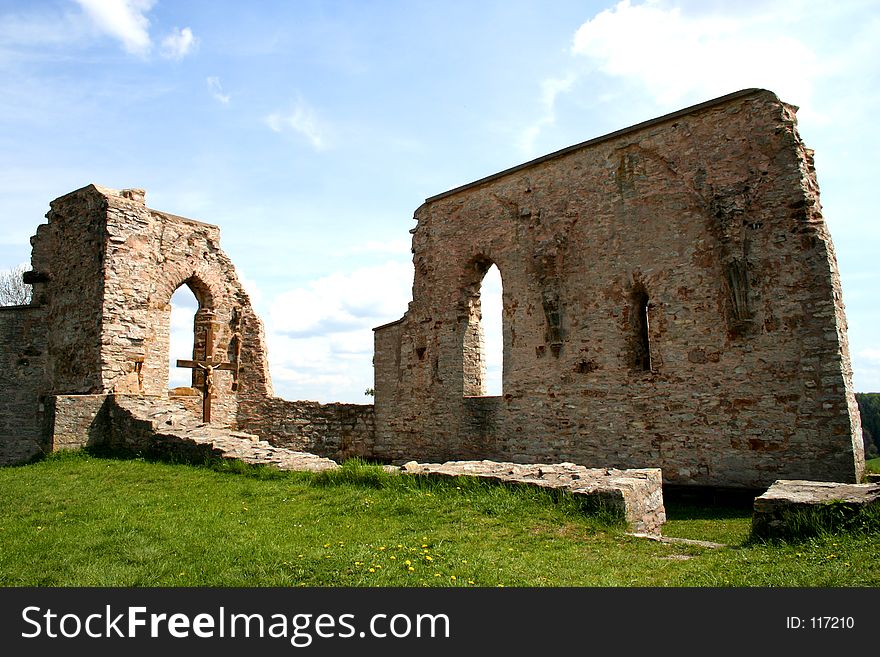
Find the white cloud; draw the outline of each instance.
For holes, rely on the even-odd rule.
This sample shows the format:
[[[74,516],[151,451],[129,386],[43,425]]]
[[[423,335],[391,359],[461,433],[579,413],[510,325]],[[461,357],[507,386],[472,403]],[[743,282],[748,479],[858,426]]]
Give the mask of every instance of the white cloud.
[[[168,59],[172,59],[179,60],[186,56],[197,44],[197,40],[188,26],[181,29],[175,28],[163,39],[161,51],[162,56]]]
[[[341,332],[357,328],[370,329],[374,326],[397,318],[401,315],[409,299],[412,280],[412,264],[389,261],[381,265],[363,268],[350,272],[338,272],[310,282],[307,286],[283,293],[277,297],[270,308],[269,320],[272,331],[301,337],[320,334]]]
[[[109,35],[121,41],[127,52],[144,57],[149,54],[152,45],[149,33],[150,20],[145,16],[155,3],[155,0],[75,0],[82,7],[97,27]]]
[[[283,293],[273,301],[266,316],[266,328],[271,370],[276,393],[289,399],[314,398],[317,390],[322,402],[341,401],[369,403],[363,395],[365,388],[372,386],[373,327],[401,318],[410,299],[413,273],[411,263],[389,261],[380,265],[332,274],[315,280],[300,288]]]
[[[192,359],[194,338],[193,331],[194,316],[198,307],[198,303],[193,293],[186,285],[182,285],[173,294],[171,300],[169,356],[169,387],[190,386],[192,378],[192,370],[176,367],[176,359]]]
[[[861,358],[876,364],[880,366],[880,349],[876,348],[866,348],[858,351],[858,356]]]
[[[875,391],[880,391],[880,349],[874,348],[867,348],[859,351],[856,358],[853,359],[853,384],[855,390],[864,392]]]
[[[556,120],[556,99],[561,94],[569,91],[576,80],[576,74],[570,74],[563,78],[551,78],[544,80],[541,84],[542,91],[541,96],[541,102],[544,114],[532,125],[524,130],[521,139],[521,147],[525,152],[530,153],[534,151],[536,141],[541,131],[545,128],[553,125]]]
[[[211,76],[206,79],[206,81],[208,88],[212,96],[222,104],[228,104],[231,99],[231,95],[224,93],[219,77]]]
[[[817,57],[805,43],[785,33],[787,24],[795,17],[788,3],[762,3],[750,8],[731,5],[727,12],[684,13],[680,8],[662,0],[650,0],[638,6],[624,0],[614,7],[598,14],[579,28],[574,36],[572,54],[584,57],[599,71],[611,76],[631,79],[643,85],[659,104],[667,106],[680,104],[686,100],[703,99],[749,87],[765,87],[796,104],[807,104],[811,96]]]
[[[120,41],[126,51],[142,58],[148,57],[152,51],[153,43],[150,33],[150,20],[147,15],[155,4],[155,0],[75,0],[95,26],[104,33]],[[181,29],[175,28],[162,40],[160,54],[167,59],[181,59],[192,51],[198,41],[189,26]]]
[[[265,122],[270,129],[279,134],[288,128],[305,137],[316,151],[325,150],[328,146],[327,127],[312,108],[305,103],[302,99],[298,99],[289,113],[275,112],[265,118]]]
[[[368,253],[377,253],[393,255],[400,255],[404,257],[409,257],[411,250],[411,240],[407,239],[399,238],[385,241],[370,240],[363,243],[349,247],[343,251],[346,255]]]

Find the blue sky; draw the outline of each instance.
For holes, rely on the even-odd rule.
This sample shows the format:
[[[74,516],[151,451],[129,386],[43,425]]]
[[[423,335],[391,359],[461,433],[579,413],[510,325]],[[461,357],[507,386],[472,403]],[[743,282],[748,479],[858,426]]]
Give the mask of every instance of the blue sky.
[[[842,278],[857,391],[880,390],[880,312],[877,301],[880,243],[875,196],[880,146],[880,2],[863,0],[576,2],[561,0],[346,2],[189,0],[0,0],[0,269],[28,261],[30,239],[53,198],[92,182],[115,188],[144,187],[151,207],[221,225],[223,249],[231,256],[267,328],[270,365],[277,393],[286,398],[367,402],[362,391],[372,384],[372,327],[401,317],[410,298],[412,272],[409,249],[412,213],[426,197],[540,155],[741,88],[765,86],[799,107],[800,131],[809,147],[814,148],[826,219],[835,243]],[[175,311],[176,346],[190,319],[185,311]]]

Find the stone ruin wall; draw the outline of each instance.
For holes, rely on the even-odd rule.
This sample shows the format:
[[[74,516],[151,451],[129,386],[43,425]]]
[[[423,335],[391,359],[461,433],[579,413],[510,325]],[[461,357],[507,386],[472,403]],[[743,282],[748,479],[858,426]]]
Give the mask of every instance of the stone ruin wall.
[[[779,478],[857,481],[864,466],[846,339],[846,327],[835,258],[821,211],[812,156],[798,137],[794,109],[767,91],[747,90],[600,138],[430,199],[415,212],[413,300],[402,320],[375,330],[376,456],[398,461],[411,459],[486,458],[528,463],[570,461],[590,467],[661,468],[666,482],[678,484],[764,487]],[[503,283],[503,397],[481,397],[479,282],[491,264],[498,265]]]
[[[0,375],[0,463],[18,462],[39,451],[105,440],[106,395],[167,396],[170,296],[181,283],[189,285],[202,306],[196,315],[194,357],[204,356],[202,326],[213,316],[218,353],[232,359],[236,329],[240,334],[240,379],[234,391],[231,372],[218,372],[214,419],[281,445],[337,458],[356,455],[390,461],[492,458],[523,463],[572,461],[588,467],[661,468],[668,483],[761,487],[780,477],[852,481],[864,470],[835,258],[820,209],[812,158],[795,131],[794,109],[767,92],[750,89],[571,148],[431,199],[416,211],[414,300],[402,319],[375,331],[375,406],[284,401],[272,395],[262,326],[219,243],[219,228],[147,208],[141,190],[110,190],[92,185],[55,200],[32,242],[34,301],[31,307],[0,309],[0,342],[4,367]],[[504,395],[482,397],[485,363],[482,352],[479,293],[481,278],[492,263],[500,267],[504,286]],[[199,412],[190,396],[180,408]]]
[[[292,401],[270,396],[253,405],[241,406],[237,425],[243,430],[260,436],[275,446],[308,452],[337,460],[355,457],[368,458],[372,456],[372,444],[375,431],[373,405],[345,403],[333,403],[323,404],[312,401]]]
[[[45,310],[36,306],[0,307],[0,465],[27,461],[43,452],[45,441],[45,425],[47,418],[43,393],[47,386],[45,372],[46,366],[47,336]]]
[[[50,327],[48,357],[51,394],[111,393],[160,396],[168,395],[170,297],[179,286],[187,284],[201,304],[194,320],[194,357],[204,357],[204,323],[213,317],[218,354],[226,357],[234,327],[240,328],[242,348],[240,386],[262,396],[270,393],[261,326],[242,287],[238,283],[232,263],[220,248],[218,227],[148,209],[141,190],[125,190],[121,192],[91,185],[54,200],[45,225],[40,226],[33,240],[32,270],[42,282],[35,286],[35,302],[45,307]],[[217,398],[214,410],[218,422],[232,422],[236,417],[238,401],[231,372],[216,372]],[[200,373],[194,374],[194,383],[200,383]]]
[[[216,371],[212,421],[238,428],[257,427],[271,441],[332,456],[364,455],[373,433],[372,406],[289,402],[273,397],[262,327],[228,257],[219,246],[219,227],[147,208],[143,190],[116,190],[90,185],[54,200],[46,220],[32,239],[32,271],[28,276],[35,286],[32,306],[0,309],[0,347],[7,364],[0,382],[4,395],[0,407],[0,463],[19,462],[47,450],[98,443],[105,431],[102,395],[168,396],[171,295],[182,285],[189,286],[200,305],[194,319],[193,359],[205,356],[205,325],[213,320],[216,355],[240,363],[237,386],[231,371]],[[185,411],[201,417],[201,395],[193,389],[190,394],[172,397]],[[201,389],[202,373],[193,373],[193,387]]]

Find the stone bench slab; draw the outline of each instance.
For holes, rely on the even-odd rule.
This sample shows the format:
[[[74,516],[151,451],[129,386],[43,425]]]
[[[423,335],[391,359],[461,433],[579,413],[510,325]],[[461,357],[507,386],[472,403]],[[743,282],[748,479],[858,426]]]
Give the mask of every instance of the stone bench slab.
[[[843,522],[861,509],[871,506],[880,507],[880,484],[853,484],[799,480],[778,480],[763,494],[755,499],[752,522],[752,533],[754,537],[764,539],[788,537],[799,533],[805,516],[812,513],[831,530],[836,528],[833,523],[834,518],[828,515],[822,518],[817,517],[834,504],[840,509],[839,522]]]
[[[632,532],[658,535],[666,519],[663,501],[661,470],[656,468],[623,470],[615,469],[589,468],[571,463],[549,464],[521,464],[483,460],[479,461],[450,461],[442,464],[410,462],[401,467],[401,473],[414,475],[455,477],[468,476],[504,483],[529,485],[566,491],[577,496],[596,497],[621,512]]]

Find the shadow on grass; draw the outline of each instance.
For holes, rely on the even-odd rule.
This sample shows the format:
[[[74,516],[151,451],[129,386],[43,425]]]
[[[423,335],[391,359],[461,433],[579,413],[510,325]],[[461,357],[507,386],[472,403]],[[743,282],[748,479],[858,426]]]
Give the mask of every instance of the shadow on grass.
[[[487,516],[506,511],[515,500],[555,507],[564,514],[575,516],[588,516],[599,525],[609,528],[625,528],[625,517],[620,506],[598,496],[573,495],[566,490],[544,488],[523,483],[509,482],[499,482],[472,476],[411,475],[385,471],[381,466],[358,459],[351,459],[344,462],[341,468],[319,472],[313,476],[312,483],[317,486],[334,486],[343,485],[373,489],[391,489],[403,492],[415,491],[466,498],[475,497],[481,500],[481,509]]]
[[[751,544],[796,544],[805,542],[815,538],[819,539],[842,535],[861,536],[880,533],[880,504],[859,505],[839,501],[822,504],[807,508],[795,508],[779,511],[770,518],[762,518],[760,523],[753,527],[753,531],[747,542]]]
[[[667,520],[727,520],[751,518],[753,510],[754,498],[763,491],[729,489],[716,489],[700,487],[677,487],[665,486],[663,491]]]
[[[146,452],[120,448],[112,448],[104,446],[86,447],[82,451],[92,457],[108,460],[127,461],[137,461],[175,465],[186,465],[191,467],[206,468],[219,473],[245,476],[262,480],[271,480],[303,475],[303,473],[284,471],[270,465],[249,464],[237,459],[227,459],[211,456],[202,459],[182,457],[174,454]]]

